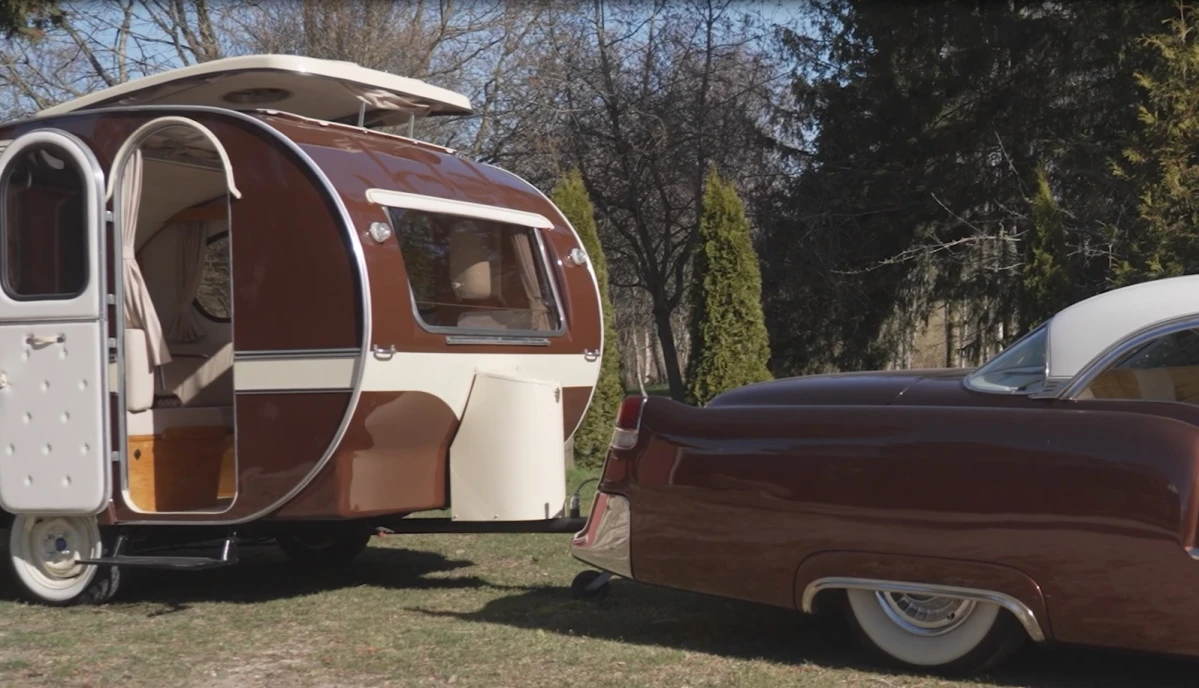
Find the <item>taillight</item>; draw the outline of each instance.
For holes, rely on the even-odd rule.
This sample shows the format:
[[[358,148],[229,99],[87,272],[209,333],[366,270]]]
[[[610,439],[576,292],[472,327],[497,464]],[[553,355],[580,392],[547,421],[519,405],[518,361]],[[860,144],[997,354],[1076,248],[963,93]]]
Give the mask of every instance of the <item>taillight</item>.
[[[645,397],[641,396],[629,396],[623,400],[619,409],[613,434],[610,445],[612,449],[624,450],[631,449],[637,441]]]

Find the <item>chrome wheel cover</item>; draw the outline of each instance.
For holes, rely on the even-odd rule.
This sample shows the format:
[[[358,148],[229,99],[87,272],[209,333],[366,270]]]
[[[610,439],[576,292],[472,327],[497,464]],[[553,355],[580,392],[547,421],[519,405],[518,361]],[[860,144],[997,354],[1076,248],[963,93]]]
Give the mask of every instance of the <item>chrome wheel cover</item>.
[[[977,605],[975,601],[951,597],[920,595],[882,591],[876,591],[875,596],[883,610],[891,621],[904,630],[914,635],[925,636],[937,636],[949,633],[967,620]]]

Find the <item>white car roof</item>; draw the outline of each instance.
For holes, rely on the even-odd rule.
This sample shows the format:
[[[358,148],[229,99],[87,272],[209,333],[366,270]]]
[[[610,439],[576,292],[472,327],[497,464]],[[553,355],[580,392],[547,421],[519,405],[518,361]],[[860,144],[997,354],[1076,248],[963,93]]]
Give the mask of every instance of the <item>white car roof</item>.
[[[465,95],[417,80],[363,67],[353,63],[291,55],[267,54],[225,58],[171,70],[112,86],[40,111],[40,117],[99,107],[154,104],[199,105],[233,108],[266,108],[329,121],[355,117],[364,102],[368,112],[388,114],[405,120],[410,113],[418,116],[471,114],[471,104]]]
[[[1162,322],[1199,314],[1199,274],[1150,281],[1116,289],[1096,295],[1063,309],[1050,320],[1048,332],[1049,377],[1055,379],[1072,377],[1097,356],[1113,345],[1146,328]]]

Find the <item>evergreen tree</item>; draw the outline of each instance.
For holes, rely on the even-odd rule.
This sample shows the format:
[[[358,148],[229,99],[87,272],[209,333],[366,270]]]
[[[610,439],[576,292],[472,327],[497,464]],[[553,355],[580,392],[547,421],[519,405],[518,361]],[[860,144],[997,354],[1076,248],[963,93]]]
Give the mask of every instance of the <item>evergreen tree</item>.
[[[1178,6],[1178,16],[1164,22],[1168,28],[1166,32],[1145,37],[1142,42],[1153,50],[1155,62],[1152,68],[1135,74],[1145,94],[1145,102],[1137,108],[1142,128],[1137,141],[1124,151],[1125,164],[1115,164],[1115,174],[1135,179],[1138,187],[1138,223],[1116,247],[1123,250],[1124,259],[1114,272],[1113,281],[1119,284],[1199,272],[1199,162],[1194,155],[1199,146],[1199,44],[1195,39],[1196,17],[1191,7]]]
[[[40,37],[47,29],[61,25],[66,20],[66,12],[58,6],[58,0],[3,0],[0,4],[0,29],[7,39],[19,34],[31,38]]]
[[[1044,167],[1039,165],[1036,172],[1037,193],[1032,201],[1032,220],[1031,237],[1025,244],[1026,252],[1020,287],[1020,331],[1026,332],[1075,300],[1075,281],[1072,277],[1066,259],[1068,248],[1062,212],[1052,194]]]
[[[691,354],[687,379],[688,402],[702,405],[726,390],[773,378],[767,366],[770,355],[769,341],[764,322],[760,267],[751,240],[749,223],[735,188],[721,179],[713,168],[706,179],[701,214],[699,240],[693,266],[691,316]]]
[[[624,393],[620,371],[621,362],[617,335],[613,322],[614,315],[609,292],[607,264],[599,238],[592,205],[579,169],[573,168],[561,179],[552,192],[552,199],[578,233],[597,277],[603,314],[604,341],[599,379],[588,411],[574,436],[574,448],[577,463],[594,466],[601,463],[607,449],[616,415]]]

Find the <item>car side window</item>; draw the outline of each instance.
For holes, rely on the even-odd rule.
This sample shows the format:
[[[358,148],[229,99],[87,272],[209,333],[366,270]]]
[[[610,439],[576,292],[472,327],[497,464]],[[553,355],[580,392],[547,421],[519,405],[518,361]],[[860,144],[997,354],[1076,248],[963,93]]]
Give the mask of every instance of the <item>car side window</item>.
[[[1199,403],[1199,329],[1192,328],[1163,335],[1132,351],[1095,378],[1078,398],[1115,399],[1132,399]]]

